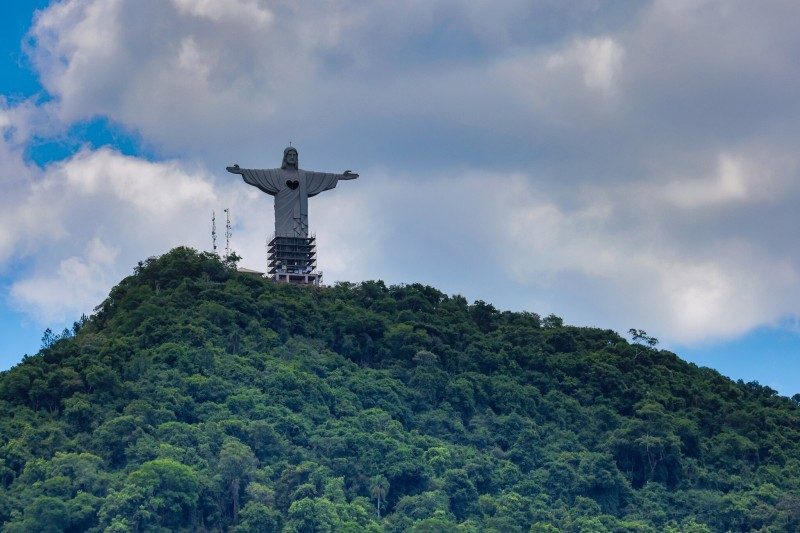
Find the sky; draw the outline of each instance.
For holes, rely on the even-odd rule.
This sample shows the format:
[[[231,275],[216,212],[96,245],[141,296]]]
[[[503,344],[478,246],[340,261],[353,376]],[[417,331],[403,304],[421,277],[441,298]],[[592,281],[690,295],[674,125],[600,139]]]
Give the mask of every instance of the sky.
[[[355,170],[362,176],[310,200],[310,225],[318,240],[318,261],[326,282],[382,279],[391,284],[420,282],[504,309],[558,314],[569,324],[615,329],[642,328],[685,359],[743,381],[757,381],[789,396],[800,391],[800,265],[799,228],[800,56],[800,4],[791,1],[671,0],[601,2],[408,0],[395,2],[223,0],[12,0],[0,9],[0,370],[39,350],[43,329],[60,330],[94,308],[139,261],[182,244],[209,251],[212,210],[224,235],[223,209],[231,208],[232,246],[243,258],[241,266],[264,270],[266,237],[273,228],[272,199],[225,171],[226,164],[260,169],[278,166],[288,141],[298,148],[301,168],[323,171]]]

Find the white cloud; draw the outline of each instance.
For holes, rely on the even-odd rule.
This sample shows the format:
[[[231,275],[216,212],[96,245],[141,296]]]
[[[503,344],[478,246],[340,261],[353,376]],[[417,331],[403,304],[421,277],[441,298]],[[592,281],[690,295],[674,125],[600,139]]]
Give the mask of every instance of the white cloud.
[[[175,161],[155,164],[138,158],[122,156],[108,148],[102,148],[96,151],[84,149],[68,160],[53,167],[49,172],[58,176],[65,186],[78,195],[85,197],[91,196],[112,198],[134,206],[140,214],[168,219],[174,211],[191,206],[205,206],[213,204],[216,195],[212,184],[196,174],[188,173]]]
[[[669,182],[663,186],[661,193],[667,202],[675,206],[685,208],[699,208],[729,205],[741,205],[754,202],[774,202],[795,185],[786,178],[796,173],[796,163],[790,158],[784,157],[783,161],[765,157],[761,153],[759,158],[723,153],[718,156],[715,167],[710,175],[689,179],[677,179]]]
[[[273,14],[267,9],[261,6],[254,0],[173,0],[179,11],[216,22],[230,20],[245,24],[254,24],[260,27],[266,27],[273,19]]]
[[[800,191],[796,160],[800,38],[793,25],[798,9],[788,4],[757,5],[745,2],[653,2],[620,9],[590,1],[555,6],[522,2],[280,3],[250,1],[174,0],[170,2],[64,0],[43,11],[32,30],[31,55],[54,102],[36,111],[5,105],[0,111],[0,156],[9,193],[0,220],[15,231],[0,235],[0,265],[20,255],[35,258],[33,268],[19,277],[18,302],[41,314],[45,306],[36,289],[88,271],[110,281],[143,257],[183,242],[207,248],[210,209],[233,208],[234,244],[252,268],[263,268],[264,238],[273,225],[270,199],[229,176],[218,182],[222,161],[273,167],[286,140],[302,143],[301,165],[334,169],[344,160],[374,168],[312,203],[312,225],[318,233],[320,262],[327,280],[390,276],[394,282],[422,279],[458,292],[481,291],[494,279],[509,295],[479,294],[503,306],[545,306],[572,320],[617,328],[644,327],[660,337],[687,341],[737,335],[759,325],[798,315],[796,232]],[[62,128],[100,114],[140,133],[148,144],[172,159],[153,162],[89,148],[42,171],[25,164],[22,156],[30,135],[55,115],[63,121]],[[96,241],[119,249],[113,268],[83,252]]]
[[[41,79],[47,89],[59,98],[66,110],[73,106],[75,101],[90,101],[103,96],[96,91],[88,94],[85,76],[89,75],[99,83],[107,82],[114,73],[95,67],[119,61],[125,53],[116,37],[123,31],[120,20],[123,0],[112,0],[105,2],[92,2],[88,0],[77,0],[57,3],[42,11],[37,12],[35,23],[37,44],[29,49],[38,67]],[[70,27],[72,31],[64,32],[64,27]]]
[[[684,207],[700,207],[731,202],[742,202],[747,200],[750,191],[741,161],[727,155],[721,155],[716,174],[710,178],[687,181],[683,180],[670,183],[665,189],[666,198],[673,204]]]
[[[610,96],[614,94],[622,68],[624,55],[624,48],[613,39],[608,37],[601,37],[575,41],[568,49],[553,54],[547,59],[546,66],[547,71],[555,71],[576,67],[580,70],[583,83],[589,89],[596,91],[605,96]]]
[[[720,239],[707,243],[704,253],[669,238],[652,239],[652,228],[644,223],[624,227],[625,212],[631,208],[628,197],[618,195],[609,203],[598,197],[585,205],[569,208],[554,203],[542,189],[512,187],[503,203],[510,207],[506,226],[514,229],[498,245],[508,256],[507,271],[519,283],[542,289],[555,288],[556,296],[589,306],[600,313],[606,323],[621,331],[634,326],[664,332],[664,338],[672,341],[691,342],[735,336],[760,324],[777,322],[783,315],[800,313],[796,302],[800,294],[798,267],[758,245]],[[596,325],[598,319],[573,308],[572,313]],[[668,209],[669,205],[658,205],[656,199],[644,209]],[[559,306],[557,299],[550,305]]]
[[[334,192],[325,193],[310,200],[310,224],[317,237],[317,251],[319,267],[324,271],[324,282],[345,281],[355,282],[379,276],[375,266],[386,253],[385,247],[392,245],[387,241],[387,225],[391,223],[382,216],[381,209],[388,193],[394,187],[386,187],[386,181],[373,173],[360,180],[339,182]],[[262,197],[261,201],[269,203],[268,199]]]
[[[302,23],[270,27],[273,16],[268,9],[253,1],[220,2],[209,0],[176,0],[172,2],[151,2],[67,0],[42,11],[30,33],[35,42],[28,49],[48,91],[59,99],[60,117],[67,122],[104,115],[138,129],[159,142],[185,146],[186,136],[219,139],[237,130],[250,131],[254,124],[271,117],[277,102],[289,97],[301,98],[314,69],[314,61],[310,54],[320,38],[301,40]],[[284,89],[276,80],[276,75],[292,86]],[[290,14],[299,11],[298,7],[286,6]]]
[[[540,19],[536,9],[524,2],[491,3],[409,2],[393,5],[291,3],[268,9],[260,2],[199,0],[147,3],[118,0],[108,3],[86,0],[71,0],[40,15],[30,34],[37,44],[29,50],[50,92],[59,98],[61,116],[66,122],[104,115],[137,130],[167,150],[196,155],[238,147],[251,153],[267,144],[318,135],[327,137],[358,129],[358,124],[376,118],[410,117],[481,128],[502,127],[505,120],[549,120],[564,126],[577,116],[598,115],[598,98],[607,100],[616,94],[625,54],[623,44],[609,36],[583,37],[539,49],[516,44],[531,31],[524,21]],[[448,51],[481,46],[491,52],[479,61],[461,60],[450,65],[432,60],[436,53],[420,44],[429,41]],[[536,104],[520,115],[519,107],[528,101]],[[451,32],[441,33],[444,24]]]
[[[117,281],[115,277],[119,270],[115,262],[119,249],[111,246],[95,237],[87,245],[84,254],[80,256],[71,256],[59,261],[56,271],[45,271],[38,275],[21,279],[12,285],[10,294],[12,303],[21,308],[41,322],[46,323],[66,323],[83,313],[88,313],[105,298],[111,285]]]
[[[15,272],[11,287],[12,302],[15,306],[45,323],[57,322],[89,312],[121,277],[128,273],[137,260],[179,244],[203,245],[202,223],[219,198],[204,175],[182,171],[173,163],[152,163],[123,156],[107,149],[94,152],[86,149],[67,160],[40,171],[33,168],[34,177],[18,184],[15,198],[4,197],[2,201],[3,221],[10,237],[4,244],[5,258],[27,257],[30,265],[26,270]],[[77,256],[74,250],[84,250]]]
[[[15,208],[25,201],[29,184],[36,173],[24,161],[24,152],[33,127],[35,111],[28,101],[15,106],[10,105],[0,97],[0,183],[3,193],[0,202],[0,225],[3,229],[0,233],[0,272],[4,271],[6,261],[11,257],[19,237],[14,219],[16,215]]]

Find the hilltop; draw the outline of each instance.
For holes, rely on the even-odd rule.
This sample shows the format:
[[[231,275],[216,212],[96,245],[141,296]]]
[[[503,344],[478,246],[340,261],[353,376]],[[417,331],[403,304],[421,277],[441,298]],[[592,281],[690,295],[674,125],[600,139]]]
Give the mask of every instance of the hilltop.
[[[755,383],[733,382],[712,370],[687,363],[671,352],[630,343],[612,330],[565,326],[558,317],[509,312],[417,284],[387,287],[380,280],[322,288],[287,286],[238,272],[214,256],[180,248],[141,263],[110,292],[91,317],[77,321],[72,332],[49,338],[41,351],[0,376],[0,519],[4,531],[703,531],[791,531],[800,529],[800,409],[797,403]]]

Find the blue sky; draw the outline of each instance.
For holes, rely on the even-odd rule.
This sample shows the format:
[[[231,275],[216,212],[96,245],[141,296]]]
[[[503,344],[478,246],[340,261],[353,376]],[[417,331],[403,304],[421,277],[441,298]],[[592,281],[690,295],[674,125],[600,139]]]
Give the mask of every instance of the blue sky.
[[[319,262],[327,281],[381,278],[391,283],[423,282],[507,309],[559,314],[570,324],[646,330],[684,358],[747,381],[756,380],[788,395],[800,392],[800,282],[798,144],[800,140],[800,38],[793,25],[800,11],[794,2],[668,1],[598,3],[482,2],[270,2],[258,0],[67,0],[5,3],[0,20],[0,228],[0,369],[37,350],[44,328],[61,329],[95,306],[138,260],[182,243],[208,250],[211,211],[233,211],[233,247],[244,256],[243,267],[264,268],[264,241],[273,224],[270,200],[224,172],[224,165],[275,167],[289,139],[299,148],[302,168],[359,171],[362,176],[310,201],[311,226],[319,238]]]

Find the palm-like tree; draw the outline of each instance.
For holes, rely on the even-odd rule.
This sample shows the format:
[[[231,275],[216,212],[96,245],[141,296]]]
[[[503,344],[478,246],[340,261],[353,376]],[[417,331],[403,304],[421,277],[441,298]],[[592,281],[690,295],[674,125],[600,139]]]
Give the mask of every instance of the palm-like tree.
[[[376,500],[376,506],[379,518],[380,518],[382,502],[384,503],[389,490],[389,482],[383,475],[379,475],[372,478],[370,484],[370,494],[372,498]]]

